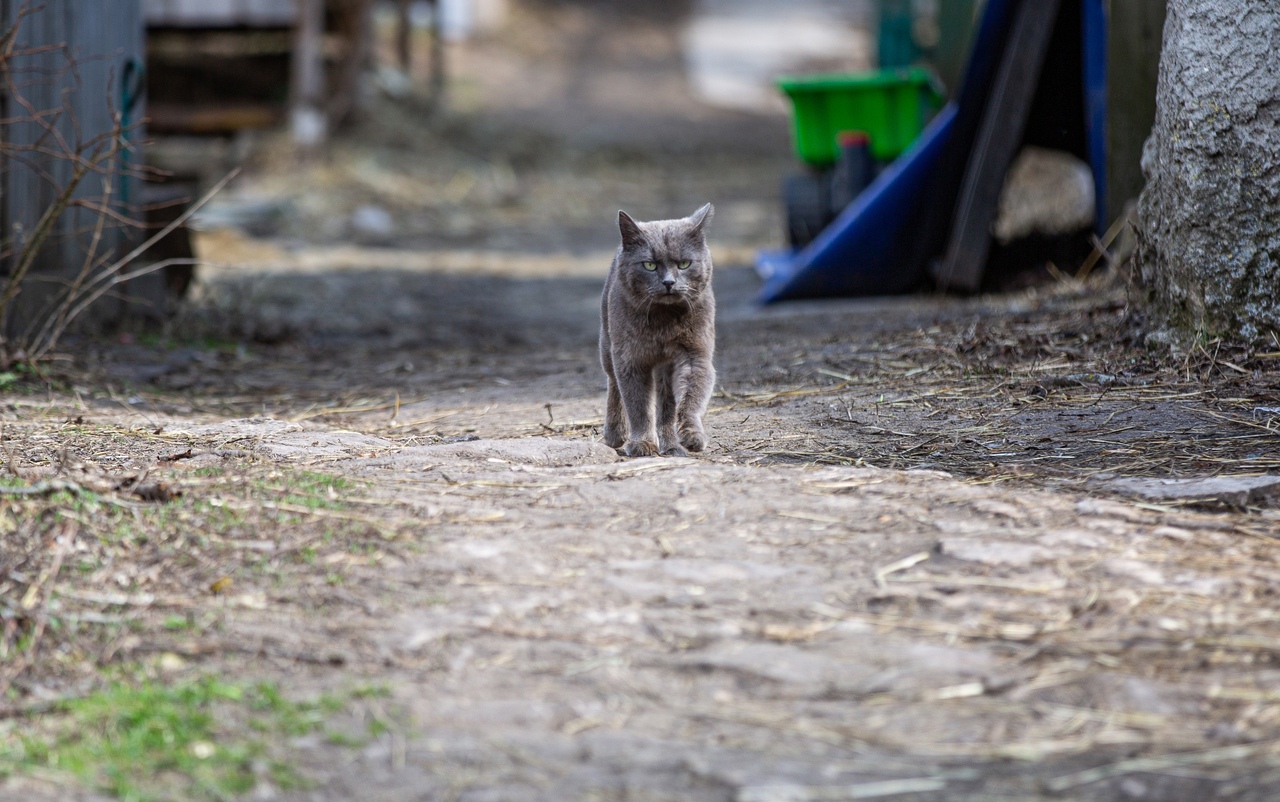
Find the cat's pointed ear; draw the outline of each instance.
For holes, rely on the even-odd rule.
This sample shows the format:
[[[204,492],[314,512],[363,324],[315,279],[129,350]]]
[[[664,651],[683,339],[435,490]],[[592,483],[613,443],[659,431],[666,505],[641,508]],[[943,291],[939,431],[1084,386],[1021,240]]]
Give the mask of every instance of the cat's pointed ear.
[[[710,203],[706,203],[686,219],[688,222],[693,233],[700,235],[704,234],[706,228],[714,216],[714,206]]]
[[[625,211],[619,210],[618,215],[618,224],[622,240],[623,246],[631,246],[643,244],[644,237],[637,222],[629,215]]]

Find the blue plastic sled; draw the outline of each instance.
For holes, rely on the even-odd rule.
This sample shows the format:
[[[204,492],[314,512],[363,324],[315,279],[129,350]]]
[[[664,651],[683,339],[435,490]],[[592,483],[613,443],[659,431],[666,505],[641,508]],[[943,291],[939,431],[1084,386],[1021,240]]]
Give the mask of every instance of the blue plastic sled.
[[[794,299],[902,293],[922,284],[928,263],[944,251],[954,203],[1001,57],[1006,49],[1020,0],[989,0],[975,38],[958,97],[946,105],[905,153],[892,163],[812,242],[800,250],[762,252],[756,266],[765,283],[757,299],[763,303]],[[1086,138],[1095,181],[1099,222],[1104,219],[1106,90],[1106,29],[1101,0],[1081,0]]]

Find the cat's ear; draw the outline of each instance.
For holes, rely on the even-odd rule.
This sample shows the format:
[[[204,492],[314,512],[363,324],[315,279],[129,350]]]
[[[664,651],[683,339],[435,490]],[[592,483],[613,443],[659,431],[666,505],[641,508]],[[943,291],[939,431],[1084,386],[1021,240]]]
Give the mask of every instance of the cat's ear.
[[[634,246],[643,244],[645,240],[638,223],[629,215],[625,211],[619,210],[618,215],[618,224],[622,240],[623,246]]]
[[[698,235],[703,235],[707,226],[714,216],[714,206],[710,203],[706,203],[686,219],[689,224],[692,233]]]

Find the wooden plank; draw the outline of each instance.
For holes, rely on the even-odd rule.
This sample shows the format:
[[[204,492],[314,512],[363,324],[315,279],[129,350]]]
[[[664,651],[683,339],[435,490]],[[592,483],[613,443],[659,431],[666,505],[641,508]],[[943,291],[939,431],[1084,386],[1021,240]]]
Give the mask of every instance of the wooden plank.
[[[940,286],[949,289],[971,292],[979,287],[990,246],[991,231],[1005,177],[1021,143],[1026,123],[1058,13],[1059,0],[1024,0],[1019,7],[1008,47],[1002,58],[967,165],[956,207],[946,254],[934,276]]]
[[[1128,202],[1137,198],[1145,184],[1140,163],[1144,144],[1151,131],[1155,116],[1157,76],[1167,0],[1112,0],[1109,4],[1109,42],[1108,53],[1110,69],[1108,107],[1109,111],[1107,177],[1107,206],[1112,216],[1119,216]]]
[[[149,108],[149,130],[156,133],[217,134],[230,134],[241,130],[275,128],[283,122],[284,117],[283,108],[274,104],[252,103],[180,104],[166,104],[152,103]]]

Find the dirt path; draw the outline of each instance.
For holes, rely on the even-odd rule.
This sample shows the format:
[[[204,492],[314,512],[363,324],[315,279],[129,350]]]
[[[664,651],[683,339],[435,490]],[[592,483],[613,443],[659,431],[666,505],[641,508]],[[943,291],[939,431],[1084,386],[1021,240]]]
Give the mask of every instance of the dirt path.
[[[1273,800],[1277,795],[1278,520],[1268,489],[1196,500],[1125,496],[1116,480],[1277,472],[1275,353],[1227,352],[1208,342],[1178,361],[1143,347],[1121,282],[1063,283],[1017,296],[964,299],[918,297],[754,307],[750,253],[777,240],[776,179],[789,160],[766,146],[785,139],[784,121],[697,110],[681,101],[678,124],[701,128],[688,152],[644,151],[642,131],[586,148],[543,133],[500,137],[475,119],[438,126],[401,109],[335,146],[335,159],[297,174],[262,166],[232,197],[287,209],[269,241],[211,232],[201,244],[221,266],[204,270],[191,309],[168,336],[76,343],[76,357],[39,376],[4,377],[0,577],[0,799],[100,799],[32,742],[70,728],[76,740],[94,735],[75,704],[116,680],[172,686],[211,676],[227,683],[216,734],[182,749],[212,761],[220,744],[252,739],[257,757],[236,757],[243,782],[203,796],[311,800],[982,800]],[[714,447],[696,459],[623,459],[598,442],[604,381],[594,356],[598,298],[620,195],[644,217],[715,201],[720,386],[707,421]],[[326,717],[272,729],[231,702],[264,680],[289,700],[338,699]],[[556,50],[596,58],[645,59],[671,93],[671,24],[637,25],[635,41]],[[607,138],[610,94],[583,83],[580,131]],[[390,208],[396,228],[380,240],[353,231],[351,213],[369,203]],[[571,12],[549,31],[619,31]],[[708,148],[724,130],[754,131],[740,150]],[[179,778],[168,798],[196,797],[179,762],[161,770]]]
[[[102,642],[114,663],[181,655],[185,674],[274,679],[298,698],[374,682],[389,695],[355,715],[389,722],[359,749],[307,736],[289,741],[285,752],[311,784],[287,799],[1138,799],[1270,799],[1276,619],[1276,515],[1268,509],[1204,511],[1121,501],[1085,480],[1089,469],[1129,464],[1134,451],[1167,475],[1161,426],[1192,432],[1203,412],[1227,415],[1243,401],[1219,370],[1188,391],[1131,377],[1106,393],[1079,376],[1116,373],[1110,350],[1055,367],[1028,350],[1000,370],[978,371],[1005,351],[994,334],[964,354],[977,313],[992,333],[1062,332],[1101,338],[1120,316],[1112,301],[1063,292],[981,303],[914,299],[753,309],[748,271],[721,270],[721,391],[708,421],[716,446],[701,458],[624,460],[597,442],[603,392],[592,350],[597,279],[528,280],[419,274],[392,292],[363,275],[324,278],[351,313],[356,299],[411,299],[423,307],[384,334],[315,323],[309,341],[237,352],[116,346],[103,354],[107,375],[141,374],[186,390],[138,387],[14,399],[7,425],[25,475],[105,476],[142,466],[177,490],[201,554],[158,534],[104,560],[104,570],[63,579],[59,593],[80,609],[123,610],[135,626]],[[929,424],[940,415],[982,421],[1020,397],[1036,414],[1004,415],[998,431],[973,436],[1074,451],[1071,467],[1037,467],[1038,450],[975,461],[961,426]],[[1207,437],[1236,437],[1238,459],[1272,459],[1273,435],[1218,420]],[[1144,437],[1091,450],[1081,446],[1131,407],[1145,409]],[[857,466],[886,453],[868,428],[900,438],[897,455],[958,473]],[[287,502],[303,474],[341,479],[332,506]],[[144,602],[111,604],[97,582],[119,573]],[[37,672],[28,689],[75,690],[63,671]],[[237,526],[201,517],[238,503],[250,518]],[[891,345],[899,350],[859,378],[853,363]],[[920,335],[952,343],[903,357]],[[1085,435],[1042,428],[1067,413]],[[195,627],[173,631],[164,622],[196,610]],[[206,588],[225,575],[234,589],[214,596]],[[34,799],[40,790],[24,777],[14,792]]]

